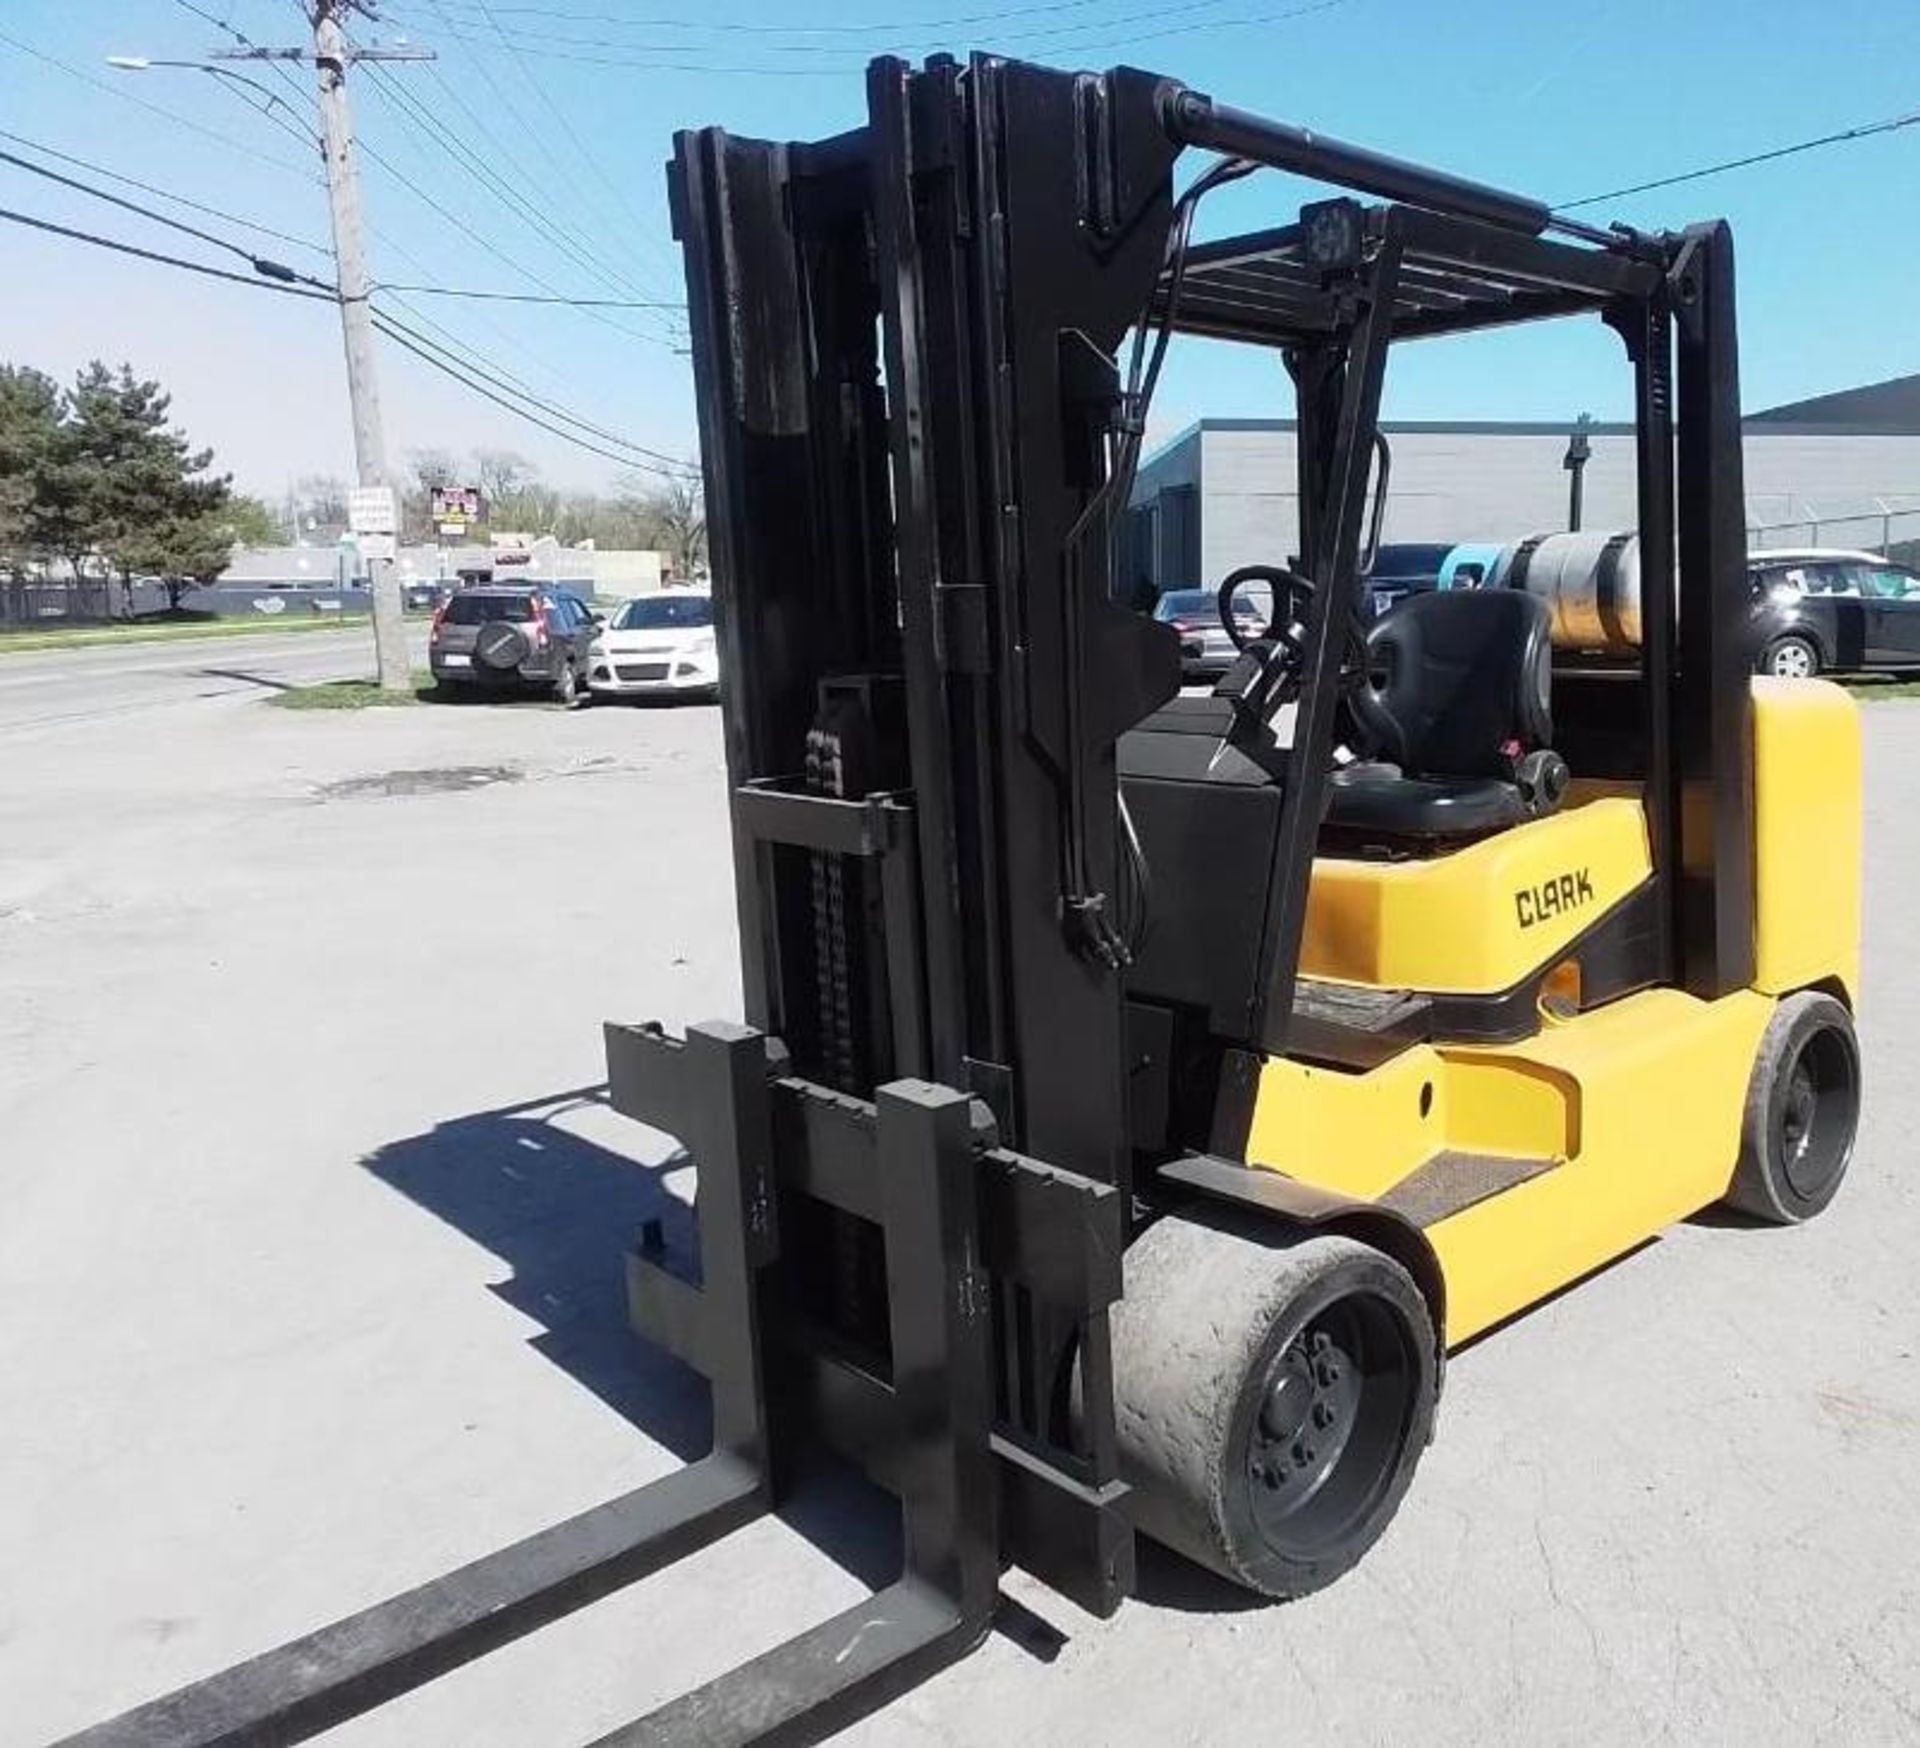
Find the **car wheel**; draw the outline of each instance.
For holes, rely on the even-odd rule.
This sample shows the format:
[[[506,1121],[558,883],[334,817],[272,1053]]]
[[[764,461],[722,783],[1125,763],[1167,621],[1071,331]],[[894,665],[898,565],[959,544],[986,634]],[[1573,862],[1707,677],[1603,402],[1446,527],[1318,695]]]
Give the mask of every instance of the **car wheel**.
[[[1789,635],[1775,639],[1767,645],[1761,660],[1760,671],[1771,676],[1786,678],[1811,678],[1819,673],[1821,664],[1818,652],[1814,645],[1804,637]]]
[[[572,708],[580,701],[581,693],[576,672],[571,661],[563,661],[552,683],[552,697],[562,708]]]

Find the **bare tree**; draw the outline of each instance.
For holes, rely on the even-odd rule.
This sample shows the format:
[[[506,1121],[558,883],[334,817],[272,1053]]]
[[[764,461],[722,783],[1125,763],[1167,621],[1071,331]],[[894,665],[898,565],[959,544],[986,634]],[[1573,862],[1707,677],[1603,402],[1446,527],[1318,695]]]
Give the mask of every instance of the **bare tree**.
[[[703,485],[698,475],[676,475],[668,477],[655,494],[658,515],[676,577],[690,578],[705,568],[706,544]]]
[[[436,531],[431,511],[432,494],[435,489],[457,484],[459,471],[452,453],[436,447],[409,450],[408,461],[411,476],[404,495],[403,508],[404,533],[408,540],[431,540]]]
[[[514,493],[537,478],[536,470],[526,458],[513,451],[494,449],[483,449],[472,452],[475,481],[490,507],[512,497]]]
[[[331,539],[345,529],[348,520],[347,485],[338,477],[327,475],[305,475],[293,481],[288,493],[288,511],[299,532],[323,539]]]
[[[675,577],[692,577],[705,568],[706,544],[703,485],[696,471],[656,479],[634,474],[623,475],[619,483],[620,494],[615,503],[630,522],[636,540],[667,553]]]

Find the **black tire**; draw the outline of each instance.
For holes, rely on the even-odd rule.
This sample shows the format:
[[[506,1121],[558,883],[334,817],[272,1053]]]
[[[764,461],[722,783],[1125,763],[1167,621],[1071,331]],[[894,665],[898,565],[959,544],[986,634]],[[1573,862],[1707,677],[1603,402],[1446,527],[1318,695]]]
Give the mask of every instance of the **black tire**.
[[[1319,1589],[1350,1569],[1384,1532],[1431,1435],[1438,1381],[1437,1345],[1426,1301],[1406,1271],[1383,1253],[1347,1237],[1258,1234],[1209,1211],[1161,1219],[1126,1254],[1125,1297],[1112,1311],[1112,1345],[1119,1447],[1140,1531],[1233,1582],[1268,1598],[1293,1598]]]
[[[1763,650],[1758,669],[1761,673],[1781,677],[1811,678],[1819,674],[1822,665],[1817,647],[1806,636],[1784,635],[1771,640]]]
[[[1829,995],[1808,990],[1781,1000],[1758,1046],[1747,1094],[1739,1159],[1725,1202],[1737,1210],[1773,1224],[1798,1224],[1823,1210],[1836,1195],[1851,1159],[1860,1106],[1861,1061],[1853,1021],[1845,1006]]]
[[[436,675],[434,683],[434,691],[439,700],[445,702],[463,702],[471,696],[473,690],[470,683]]]
[[[472,657],[476,663],[503,675],[519,668],[528,658],[530,647],[524,634],[509,621],[495,620],[482,626],[476,636]]]
[[[580,700],[582,693],[574,667],[570,660],[563,660],[553,681],[552,694],[554,699],[561,707],[570,709],[576,706]]]

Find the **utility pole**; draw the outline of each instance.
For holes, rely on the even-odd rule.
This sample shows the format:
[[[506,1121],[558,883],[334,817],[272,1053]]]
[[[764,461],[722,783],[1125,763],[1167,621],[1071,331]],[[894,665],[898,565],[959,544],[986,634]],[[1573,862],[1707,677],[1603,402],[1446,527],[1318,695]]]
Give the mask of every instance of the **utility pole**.
[[[357,474],[360,486],[391,489],[379,396],[368,276],[363,243],[358,180],[346,86],[349,53],[339,19],[350,0],[312,0],[313,55],[318,75],[319,101]],[[378,678],[382,691],[403,692],[410,686],[411,666],[393,545],[398,533],[396,525],[371,537],[385,549],[370,559],[371,602]]]
[[[342,20],[355,12],[376,18],[373,0],[306,0],[313,33],[311,57],[316,67],[340,311],[358,484],[395,494],[388,466],[378,386],[370,294],[373,286],[366,265],[352,129],[346,86],[348,68],[358,61],[432,59],[432,51],[413,47],[349,47]],[[362,535],[375,549],[368,562],[378,679],[382,691],[399,692],[410,687],[411,667],[394,548],[400,528],[397,513],[384,530],[369,529]],[[249,48],[219,52],[220,60],[300,61],[309,57],[303,49]]]

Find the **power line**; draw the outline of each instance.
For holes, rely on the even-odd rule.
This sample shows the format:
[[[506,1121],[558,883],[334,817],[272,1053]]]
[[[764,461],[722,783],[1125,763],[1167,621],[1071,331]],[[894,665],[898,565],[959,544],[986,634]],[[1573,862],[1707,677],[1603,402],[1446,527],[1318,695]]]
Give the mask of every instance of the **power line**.
[[[521,50],[511,42],[489,0],[479,0],[479,5],[495,35],[516,63],[527,85],[567,137],[575,153],[623,212],[643,231],[654,230],[654,225],[637,211],[580,136],[563,108],[554,100]],[[494,78],[485,54],[475,56],[476,63],[489,85],[506,98],[506,94]],[[560,168],[558,158],[548,149],[543,133],[535,128],[533,135],[550,161]],[[429,0],[437,17],[450,28],[451,23],[438,0]],[[652,280],[647,279],[647,289],[653,290]]]
[[[617,432],[596,424],[541,396],[520,382],[517,386],[517,396],[544,412],[584,432],[619,446],[666,468],[682,467],[674,458],[635,442]],[[502,390],[514,392],[514,380],[506,377],[487,361],[478,361],[439,345],[395,318],[388,312],[377,312],[399,333],[432,350],[450,362]]]
[[[1920,109],[1894,118],[1861,125],[1803,141],[1559,204],[1553,210],[1563,212],[1703,179],[1738,169],[1785,158],[1816,149],[1897,131],[1920,123]]]
[[[1337,8],[1348,0],[1317,0],[1282,11],[1252,16],[1190,18],[1181,24],[1164,24],[1166,19],[1210,8],[1222,0],[1191,0],[1187,3],[1078,24],[1007,33],[1000,39],[1005,46],[1051,42],[1060,53],[1089,54],[1128,47],[1139,43],[1207,31],[1273,26]],[[840,76],[860,70],[864,63],[846,60],[830,68],[702,63],[624,58],[629,55],[697,55],[714,48],[715,44],[641,43],[598,37],[520,35],[513,39],[527,54],[585,64],[647,69],[778,76]],[[856,45],[832,43],[768,43],[758,51],[771,56],[847,55]],[[901,53],[936,51],[949,46],[945,39],[902,41],[883,32],[870,32],[875,43]],[[1088,31],[1105,31],[1136,23],[1160,26],[1082,41]],[[621,50],[622,58],[592,56],[567,52],[576,49]]]
[[[268,279],[289,283],[298,282],[332,293],[334,288],[326,282],[256,255],[242,246],[151,209],[0,149],[0,160],[67,187],[229,252],[248,263],[256,273]]]
[[[214,218],[218,218],[252,232],[331,258],[331,250],[325,246],[192,199],[10,131],[0,128],[0,137],[39,153]]]
[[[584,244],[506,182],[478,153],[387,75],[377,85],[399,111],[402,121],[421,130],[461,169],[508,202],[510,207],[590,275],[615,290],[644,295],[644,290],[611,269]],[[431,204],[439,204],[403,176],[389,161],[369,152]],[[660,344],[668,344],[661,336],[636,329],[622,330]]]
[[[224,148],[310,182],[321,183],[319,172],[297,166],[250,146],[231,135],[199,123],[116,85],[112,85],[1,30],[0,42],[109,95],[116,103],[135,105],[214,142]]]
[[[436,65],[429,72],[451,102],[468,117],[484,139],[493,146],[500,161],[515,171],[531,191],[541,228],[558,230],[575,245],[573,258],[578,262],[584,249],[588,263],[598,263],[611,274],[614,265],[597,255],[576,229],[561,226],[559,220],[538,207],[540,180],[462,96],[457,86],[448,80]],[[548,147],[542,129],[528,126],[510,102],[483,57],[476,57],[480,72],[525,133],[533,137],[564,184],[575,177]],[[645,301],[656,301],[655,288],[621,272],[614,276],[616,281]],[[483,165],[490,181],[503,182],[499,175]],[[457,141],[462,151],[474,157],[464,141]],[[515,202],[523,212],[528,206],[524,199]]]
[[[664,477],[686,477],[695,471],[688,463],[673,463],[665,466],[636,461],[630,456],[589,441],[545,420],[489,389],[424,348],[403,337],[386,318],[375,314],[375,325],[386,337],[434,369],[460,383],[469,390],[527,422],[549,432],[576,447],[638,471],[658,473]]]
[[[381,284],[375,289],[474,300],[563,307],[587,310],[599,309],[685,310],[685,301],[591,298],[462,288],[433,284]]]
[[[475,228],[464,223],[388,158],[363,141],[363,150],[463,236],[470,237]],[[657,333],[630,326],[597,308],[578,306],[591,318],[629,337],[672,348],[672,342]],[[524,277],[558,300],[572,304],[571,296],[522,263],[519,270]],[[583,256],[575,249],[572,259],[604,283],[609,281],[608,273],[598,267],[591,256]],[[532,216],[537,225],[546,224],[536,212]],[[624,289],[615,280],[614,289]]]
[[[492,6],[484,0],[436,0],[436,4],[453,4],[470,11],[475,8],[508,16],[529,16],[568,22],[748,35],[824,35],[879,36],[895,31],[953,29],[1084,10],[1105,0],[1054,0],[1050,3],[934,19],[886,20],[852,24],[770,24],[674,17],[635,18],[618,14],[574,12],[555,8],[507,4]],[[1159,16],[1170,16],[1225,4],[1230,0],[1195,0],[1190,4],[1163,9]]]
[[[444,340],[456,356],[467,357],[479,350],[471,338],[448,327],[405,297],[376,288],[376,295],[382,299],[382,310],[388,302],[404,311],[416,323]],[[577,393],[577,385],[560,377],[504,330],[488,323],[489,330],[506,349],[535,364],[566,393]],[[492,367],[496,374],[530,399],[538,397],[540,392],[530,382],[496,361]]]
[[[469,238],[473,229],[391,160],[363,138],[358,143],[363,154],[384,169],[462,237]],[[560,291],[549,282],[523,267],[522,274],[542,289],[544,295],[525,294],[510,300],[580,309],[590,314],[597,309],[627,307],[628,300],[578,298]],[[445,287],[434,282],[408,286],[389,286],[387,290],[495,301],[509,301],[510,294]],[[387,249],[422,273],[431,273],[429,266],[369,221],[367,228]],[[593,317],[621,334],[661,343],[658,336],[629,328],[604,316]],[[304,89],[283,62],[268,62],[274,73],[298,95],[304,95]],[[228,22],[218,26],[243,47],[258,48],[254,40]],[[506,331],[488,322],[490,332],[516,350],[525,351]],[[451,332],[416,310],[416,317],[451,337]],[[290,0],[304,20],[303,0]],[[198,10],[187,0],[176,0],[190,10]],[[633,300],[631,307],[648,307],[642,300]],[[662,303],[661,308],[678,308],[684,306]]]
[[[484,305],[472,312],[473,318],[497,343],[525,361],[568,394],[577,393],[581,387],[554,369],[546,350],[533,351],[510,329],[491,318]],[[416,320],[459,346],[471,348],[472,342],[405,299],[400,293],[409,290],[421,295],[446,289],[428,278],[416,287],[374,287],[375,292],[391,297]],[[370,225],[369,229],[393,256],[428,277],[435,270],[392,237]],[[573,300],[563,299],[562,306]]]
[[[7,209],[0,209],[0,219],[16,223],[109,250],[261,290],[332,303],[339,301],[333,293],[314,290],[273,279],[258,278],[132,245]]]

